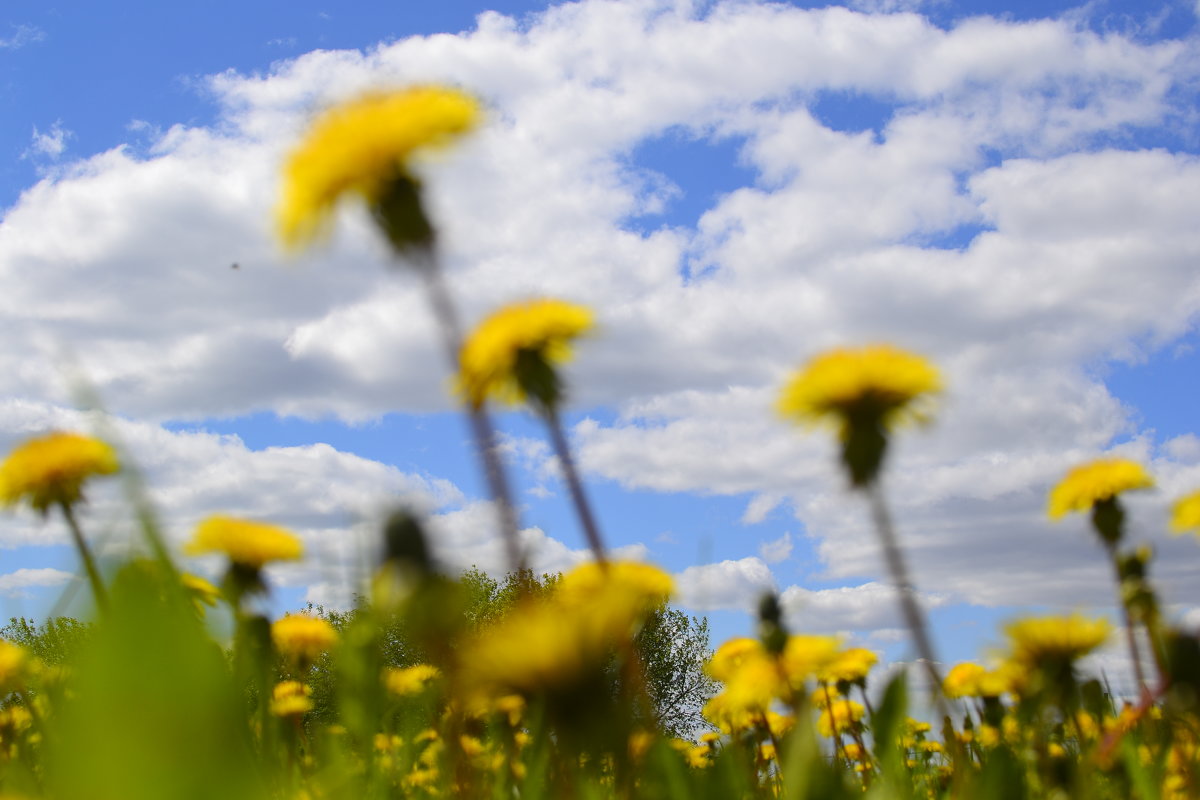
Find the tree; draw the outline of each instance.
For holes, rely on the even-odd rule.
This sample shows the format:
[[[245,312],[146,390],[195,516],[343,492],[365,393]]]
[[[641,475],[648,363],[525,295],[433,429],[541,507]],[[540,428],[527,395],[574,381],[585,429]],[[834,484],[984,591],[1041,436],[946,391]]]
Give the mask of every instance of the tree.
[[[92,625],[69,617],[52,617],[39,625],[32,619],[13,617],[0,631],[0,638],[22,647],[44,664],[51,666],[60,666],[72,662],[93,631]]]

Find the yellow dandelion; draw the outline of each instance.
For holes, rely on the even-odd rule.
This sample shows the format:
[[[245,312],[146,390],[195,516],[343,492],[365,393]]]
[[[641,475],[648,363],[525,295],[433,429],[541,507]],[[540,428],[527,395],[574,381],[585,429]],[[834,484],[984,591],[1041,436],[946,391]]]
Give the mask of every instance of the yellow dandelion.
[[[1174,533],[1178,534],[1188,531],[1200,533],[1200,490],[1182,497],[1173,504],[1170,522],[1170,530]]]
[[[275,621],[271,627],[271,636],[276,648],[286,657],[304,664],[313,662],[323,653],[328,651],[336,644],[338,637],[337,632],[327,620],[304,614],[292,614]]]
[[[409,696],[421,693],[435,680],[441,676],[441,672],[435,667],[426,663],[404,668],[389,668],[385,674],[385,685],[390,692],[399,696]]]
[[[706,666],[706,670],[711,677],[718,681],[726,682],[732,678],[743,664],[750,660],[769,658],[764,647],[759,640],[747,637],[735,637],[723,643],[713,654]]]
[[[273,689],[270,704],[270,712],[276,716],[285,717],[300,716],[312,710],[313,704],[311,699],[312,691],[310,687],[299,682],[290,680],[278,683]]]
[[[976,695],[979,679],[987,670],[981,665],[965,662],[956,665],[948,672],[943,680],[943,691],[946,697],[951,698],[971,697]]]
[[[833,682],[843,681],[852,682],[865,680],[870,670],[878,662],[878,656],[873,652],[864,648],[850,648],[837,654],[831,663],[822,670],[819,676],[822,680]]]
[[[103,441],[79,434],[63,432],[55,432],[26,441],[15,448],[0,466],[0,504],[12,506],[26,499],[35,510],[45,513],[51,505],[59,504],[72,505],[81,500],[83,484],[92,476],[116,473],[119,467],[114,450]]]
[[[818,732],[823,736],[832,738],[835,730],[839,733],[844,733],[855,727],[863,717],[865,710],[862,705],[854,701],[844,700],[833,704],[821,712],[817,722]]]
[[[840,641],[836,636],[813,635],[792,635],[787,639],[781,659],[784,671],[793,686],[799,688],[809,679],[820,676],[836,661],[841,645]]]
[[[886,344],[877,344],[856,349],[838,348],[813,358],[784,388],[777,405],[779,413],[786,418],[807,423],[833,422],[845,438],[853,421],[863,417],[875,417],[887,428],[905,421],[926,419],[923,402],[943,389],[939,372],[924,358]]]
[[[27,651],[19,645],[0,639],[0,694],[6,695],[11,692],[22,688],[31,663],[31,658]]]
[[[297,560],[302,557],[303,548],[299,539],[289,531],[279,526],[222,515],[212,515],[199,524],[185,550],[191,556],[215,552],[224,554],[236,565],[258,569],[273,561]]]
[[[285,165],[283,195],[277,210],[277,232],[286,246],[296,248],[309,243],[324,230],[337,202],[347,193],[359,195],[370,204],[378,200],[392,181],[408,175],[412,158],[421,151],[443,147],[478,126],[482,114],[478,100],[452,87],[419,86],[395,91],[371,91],[332,108],[316,119],[301,144],[291,153]]]
[[[594,324],[592,312],[586,307],[554,299],[538,299],[506,306],[483,321],[464,343],[461,354],[458,389],[470,403],[480,407],[489,397],[501,403],[520,403],[531,397],[548,407],[555,407],[562,395],[553,367],[570,359],[572,341],[591,330]]]
[[[1005,629],[1011,643],[1013,660],[1019,665],[1033,666],[1049,662],[1073,661],[1087,654],[1104,643],[1110,634],[1111,626],[1105,619],[1088,619],[1076,614],[1068,616],[1052,616],[1023,619],[1009,624]]]
[[[221,595],[219,589],[210,582],[202,577],[187,573],[180,575],[181,582],[199,608],[202,605],[214,606]]]
[[[1073,468],[1061,482],[1054,487],[1049,496],[1048,514],[1051,519],[1058,519],[1069,513],[1090,511],[1098,503],[1113,499],[1122,492],[1153,487],[1154,481],[1144,468],[1136,462],[1121,458],[1107,458],[1098,460]]]

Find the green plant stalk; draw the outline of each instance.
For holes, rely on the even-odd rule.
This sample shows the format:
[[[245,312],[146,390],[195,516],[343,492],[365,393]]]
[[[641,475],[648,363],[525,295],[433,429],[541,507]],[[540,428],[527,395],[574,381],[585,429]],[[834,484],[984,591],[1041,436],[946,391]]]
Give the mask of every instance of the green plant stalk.
[[[91,586],[97,607],[102,613],[107,610],[108,602],[107,593],[93,555],[85,540],[70,504],[64,501],[60,501],[59,506],[63,514],[77,550],[78,550]]]
[[[1127,645],[1129,649],[1139,698],[1147,692],[1147,685],[1142,665],[1140,648],[1137,642],[1134,627],[1133,617],[1121,594],[1122,577],[1115,543],[1109,543],[1105,538],[1105,547],[1114,571],[1118,594],[1118,605],[1120,609]]]
[[[555,451],[558,457],[578,515],[586,537],[597,562],[601,564],[607,563],[605,546],[578,472],[556,408],[547,406],[542,409],[542,414],[548,428]]]
[[[477,452],[480,457],[490,492],[498,507],[502,534],[511,571],[520,571],[526,569],[526,560],[519,542],[519,528],[510,486],[505,470],[498,453],[495,429],[485,409],[468,401],[465,405]],[[418,271],[423,277],[428,297],[440,330],[445,353],[452,370],[457,372],[464,338],[460,321],[432,249],[422,249],[423,256]]]
[[[871,480],[864,488],[868,498],[875,527],[880,539],[887,565],[899,595],[901,609],[911,633],[919,656],[923,662],[931,684],[931,695],[940,717],[945,718],[950,714],[942,693],[942,680],[936,665],[936,661],[924,614],[916,598],[915,588],[911,580],[879,482],[877,478]]]

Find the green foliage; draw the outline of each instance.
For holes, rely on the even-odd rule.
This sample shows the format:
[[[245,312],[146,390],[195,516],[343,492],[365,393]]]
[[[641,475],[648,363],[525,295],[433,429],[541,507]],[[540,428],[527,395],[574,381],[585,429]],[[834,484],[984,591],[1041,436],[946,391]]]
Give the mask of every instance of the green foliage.
[[[92,624],[67,617],[52,617],[38,625],[34,620],[23,617],[13,617],[0,631],[0,638],[22,647],[45,665],[60,666],[73,662],[94,631]]]

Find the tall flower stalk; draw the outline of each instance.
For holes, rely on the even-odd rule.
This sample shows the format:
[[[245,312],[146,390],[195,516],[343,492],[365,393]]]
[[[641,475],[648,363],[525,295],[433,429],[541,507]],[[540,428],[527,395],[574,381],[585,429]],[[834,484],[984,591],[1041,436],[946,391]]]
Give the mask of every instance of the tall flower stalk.
[[[419,86],[392,92],[369,92],[328,110],[315,121],[303,142],[292,152],[286,164],[283,198],[277,210],[278,234],[286,246],[295,250],[311,242],[328,227],[331,213],[342,196],[355,193],[363,199],[398,260],[413,266],[420,276],[440,331],[443,348],[451,370],[457,373],[463,337],[459,317],[447,287],[436,251],[436,230],[425,212],[421,182],[411,167],[423,152],[444,147],[478,126],[482,113],[477,99],[463,92],[440,86]],[[496,503],[510,568],[524,569],[525,560],[519,544],[517,518],[508,479],[499,456],[495,429],[484,408],[468,406],[467,411],[474,441],[492,497]]]
[[[587,540],[597,562],[606,563],[606,548],[572,454],[559,412],[566,393],[555,365],[569,359],[571,341],[593,329],[593,317],[588,308],[554,299],[541,299],[506,306],[485,319],[468,338],[462,350],[459,387],[470,407],[482,409],[488,399],[512,403],[526,402],[544,421]]]
[[[900,423],[927,420],[926,402],[943,387],[937,370],[923,358],[887,345],[875,345],[856,349],[836,349],[816,357],[792,377],[779,398],[777,408],[783,417],[804,423],[832,423],[837,430],[841,446],[840,456],[852,488],[865,494],[888,569],[915,646],[929,676],[932,692],[941,709],[941,680],[928,627],[878,479],[892,429]]]

